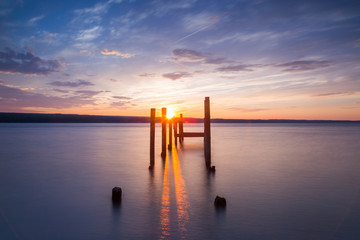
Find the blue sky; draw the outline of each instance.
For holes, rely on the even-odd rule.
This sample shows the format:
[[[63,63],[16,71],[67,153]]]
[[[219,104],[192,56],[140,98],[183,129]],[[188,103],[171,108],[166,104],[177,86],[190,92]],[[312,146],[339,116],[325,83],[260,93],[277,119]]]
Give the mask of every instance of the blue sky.
[[[203,100],[206,95],[211,97],[212,117],[239,118],[344,119],[360,120],[360,1],[276,1],[270,0],[248,1],[137,1],[133,0],[85,1],[15,1],[3,0],[0,4],[0,112],[33,112],[147,116],[151,107],[161,108],[165,106],[177,112],[182,112],[187,116],[202,117]]]

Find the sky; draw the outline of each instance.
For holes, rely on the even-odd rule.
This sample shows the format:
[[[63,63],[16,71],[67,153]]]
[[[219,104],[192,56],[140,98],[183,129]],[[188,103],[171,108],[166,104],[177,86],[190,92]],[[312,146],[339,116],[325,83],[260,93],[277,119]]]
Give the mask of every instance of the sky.
[[[187,117],[203,117],[203,100],[207,95],[211,99],[211,118],[268,119],[360,120],[360,0],[295,0],[227,0],[149,1],[126,0],[82,1],[56,0],[48,1],[36,0],[0,0],[0,112],[53,113],[103,115],[148,116],[151,108],[157,108],[157,115],[161,115],[161,108],[166,107],[177,114],[181,112]]]

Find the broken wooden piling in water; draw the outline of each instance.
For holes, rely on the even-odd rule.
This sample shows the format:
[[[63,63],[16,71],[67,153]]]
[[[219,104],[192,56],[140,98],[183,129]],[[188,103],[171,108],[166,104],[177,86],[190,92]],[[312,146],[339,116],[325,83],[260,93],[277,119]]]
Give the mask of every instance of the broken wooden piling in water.
[[[150,168],[153,168],[155,159],[155,121],[156,109],[154,108],[151,109],[150,126]]]
[[[173,121],[174,134],[174,138],[175,142],[174,140],[175,146],[177,146],[177,140],[178,138],[177,133],[178,135],[177,130],[177,126],[178,122],[176,118],[174,118]]]
[[[170,119],[168,119],[169,127],[169,141],[168,148],[171,152],[172,148],[172,120]]]
[[[210,121],[210,101],[209,97],[206,97],[204,101],[204,144],[204,153],[207,167],[210,168],[211,166],[211,140]]]
[[[162,148],[161,157],[164,158],[166,157],[166,108],[162,108]]]

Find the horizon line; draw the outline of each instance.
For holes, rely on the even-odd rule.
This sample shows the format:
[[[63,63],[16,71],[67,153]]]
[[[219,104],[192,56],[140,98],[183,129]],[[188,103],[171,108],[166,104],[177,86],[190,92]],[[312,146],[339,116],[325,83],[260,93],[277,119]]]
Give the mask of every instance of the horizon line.
[[[314,122],[360,122],[360,120],[339,120],[319,119],[293,119],[275,118],[271,118],[265,119],[259,118],[253,119],[255,118],[221,118],[215,117],[217,118],[211,118],[211,120],[226,121],[293,121]],[[68,116],[87,117],[93,117],[118,118],[151,118],[148,116],[135,116],[113,115],[102,115],[80,114],[75,114],[53,113],[33,113],[13,112],[0,112],[0,116],[1,117],[1,115],[36,115],[41,116],[41,115],[45,116],[54,115]],[[192,117],[184,117],[184,119],[201,121],[204,118]],[[3,122],[2,119],[0,118],[0,122]],[[155,118],[161,118],[161,116],[159,116]]]

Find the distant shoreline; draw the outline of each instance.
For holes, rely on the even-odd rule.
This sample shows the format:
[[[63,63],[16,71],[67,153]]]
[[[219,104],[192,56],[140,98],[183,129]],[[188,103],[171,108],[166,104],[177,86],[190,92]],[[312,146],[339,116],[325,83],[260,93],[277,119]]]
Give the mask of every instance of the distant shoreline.
[[[29,113],[0,113],[0,123],[149,123],[149,117],[123,116],[110,116],[88,115],[66,114],[51,114]],[[210,120],[213,123],[360,123],[360,121],[342,120],[302,120],[280,119],[225,119],[215,118]],[[186,122],[197,123],[202,123],[204,119],[200,118],[186,118],[184,119]],[[157,118],[157,121],[160,122],[160,118]]]

